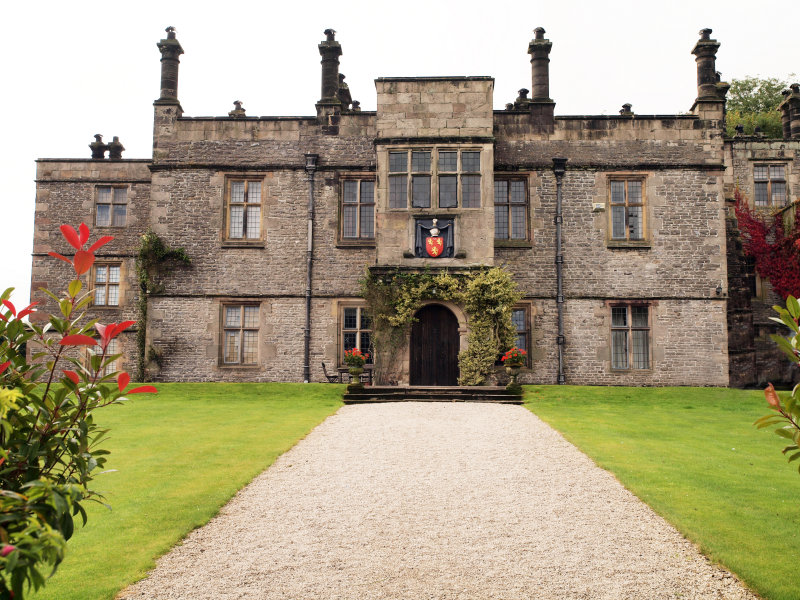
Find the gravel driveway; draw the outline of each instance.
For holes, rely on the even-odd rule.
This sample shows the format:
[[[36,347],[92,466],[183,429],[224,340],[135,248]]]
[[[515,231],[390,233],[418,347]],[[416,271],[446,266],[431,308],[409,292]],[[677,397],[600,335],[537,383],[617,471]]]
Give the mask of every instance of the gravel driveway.
[[[238,494],[208,525],[191,533],[183,543],[161,559],[149,577],[119,594],[124,600],[203,599],[549,599],[755,599],[731,574],[710,564],[680,534],[533,414],[519,406],[453,403],[400,403],[344,406]]]

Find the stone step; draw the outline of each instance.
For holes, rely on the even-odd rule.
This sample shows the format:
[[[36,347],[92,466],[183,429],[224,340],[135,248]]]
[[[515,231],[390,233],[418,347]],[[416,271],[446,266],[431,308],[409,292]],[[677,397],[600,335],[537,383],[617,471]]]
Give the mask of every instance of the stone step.
[[[522,397],[514,394],[509,394],[504,387],[477,386],[473,387],[434,387],[412,386],[367,386],[362,390],[347,392],[343,396],[345,404],[395,402],[413,401],[442,402],[484,402],[508,404],[522,404]]]

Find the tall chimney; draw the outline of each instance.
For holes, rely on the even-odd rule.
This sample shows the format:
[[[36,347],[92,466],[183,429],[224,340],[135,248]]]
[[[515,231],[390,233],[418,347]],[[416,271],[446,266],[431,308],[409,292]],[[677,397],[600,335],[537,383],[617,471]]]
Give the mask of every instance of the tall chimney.
[[[335,30],[331,29],[327,29],[323,32],[326,36],[326,40],[320,43],[318,47],[322,60],[321,98],[318,104],[341,104],[338,98],[339,82],[339,57],[343,53],[339,42],[335,41]]]
[[[167,37],[156,44],[162,55],[161,62],[161,91],[160,96],[157,102],[161,104],[179,104],[177,95],[178,85],[179,57],[184,52],[180,44],[176,38],[174,26],[166,27]]]
[[[791,92],[787,97],[783,104],[781,105],[782,109],[784,105],[788,104],[788,112],[790,124],[789,130],[790,136],[788,139],[795,140],[800,140],[800,84],[794,82],[790,87]]]
[[[544,37],[545,30],[538,26],[534,31],[535,35],[534,39],[530,41],[528,51],[531,56],[532,74],[532,96],[530,104],[530,108],[534,124],[538,130],[550,133],[554,130],[554,110],[555,102],[550,98],[549,83],[549,54],[553,44]]]
[[[712,31],[709,27],[700,31],[700,38],[691,53],[696,56],[697,72],[698,101],[720,101],[717,86],[717,76],[716,72],[715,59],[720,43],[710,38]]]
[[[781,112],[782,132],[784,140],[791,140],[791,107],[789,101],[791,94],[791,89],[785,89],[781,92],[784,97],[784,99],[779,106]]]

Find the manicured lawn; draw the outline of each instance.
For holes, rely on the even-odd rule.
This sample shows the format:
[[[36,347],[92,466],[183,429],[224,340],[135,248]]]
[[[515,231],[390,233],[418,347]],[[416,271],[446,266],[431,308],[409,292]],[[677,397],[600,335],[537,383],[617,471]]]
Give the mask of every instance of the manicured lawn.
[[[771,600],[797,600],[800,596],[800,478],[796,463],[788,464],[781,453],[783,439],[766,430],[756,430],[752,421],[769,412],[762,392],[706,388],[614,388],[558,386],[526,386],[526,406],[555,428],[602,467],[614,473],[621,482],[702,549],[713,560],[726,566],[762,596]]]
[[[154,564],[154,559],[168,550],[189,531],[206,523],[233,494],[341,406],[342,386],[317,384],[160,384],[158,395],[134,396],[128,405],[110,407],[97,413],[98,422],[111,429],[111,439],[103,446],[111,451],[107,466],[118,471],[97,477],[94,488],[104,492],[112,511],[96,504],[89,507],[89,523],[68,542],[67,558],[44,589],[34,597],[38,600],[110,600],[122,587],[142,577]]]

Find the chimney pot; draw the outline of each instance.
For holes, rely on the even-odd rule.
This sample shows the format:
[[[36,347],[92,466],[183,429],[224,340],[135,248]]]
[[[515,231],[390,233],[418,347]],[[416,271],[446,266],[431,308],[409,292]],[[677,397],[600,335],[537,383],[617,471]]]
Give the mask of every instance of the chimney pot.
[[[534,29],[535,37],[535,39],[539,40],[543,40],[544,39],[545,29],[541,27],[538,27]]]
[[[171,26],[166,28],[167,38],[159,41],[157,46],[162,55],[161,62],[161,93],[157,102],[164,104],[179,104],[177,95],[178,89],[179,57],[184,52],[175,35],[175,28]]]

